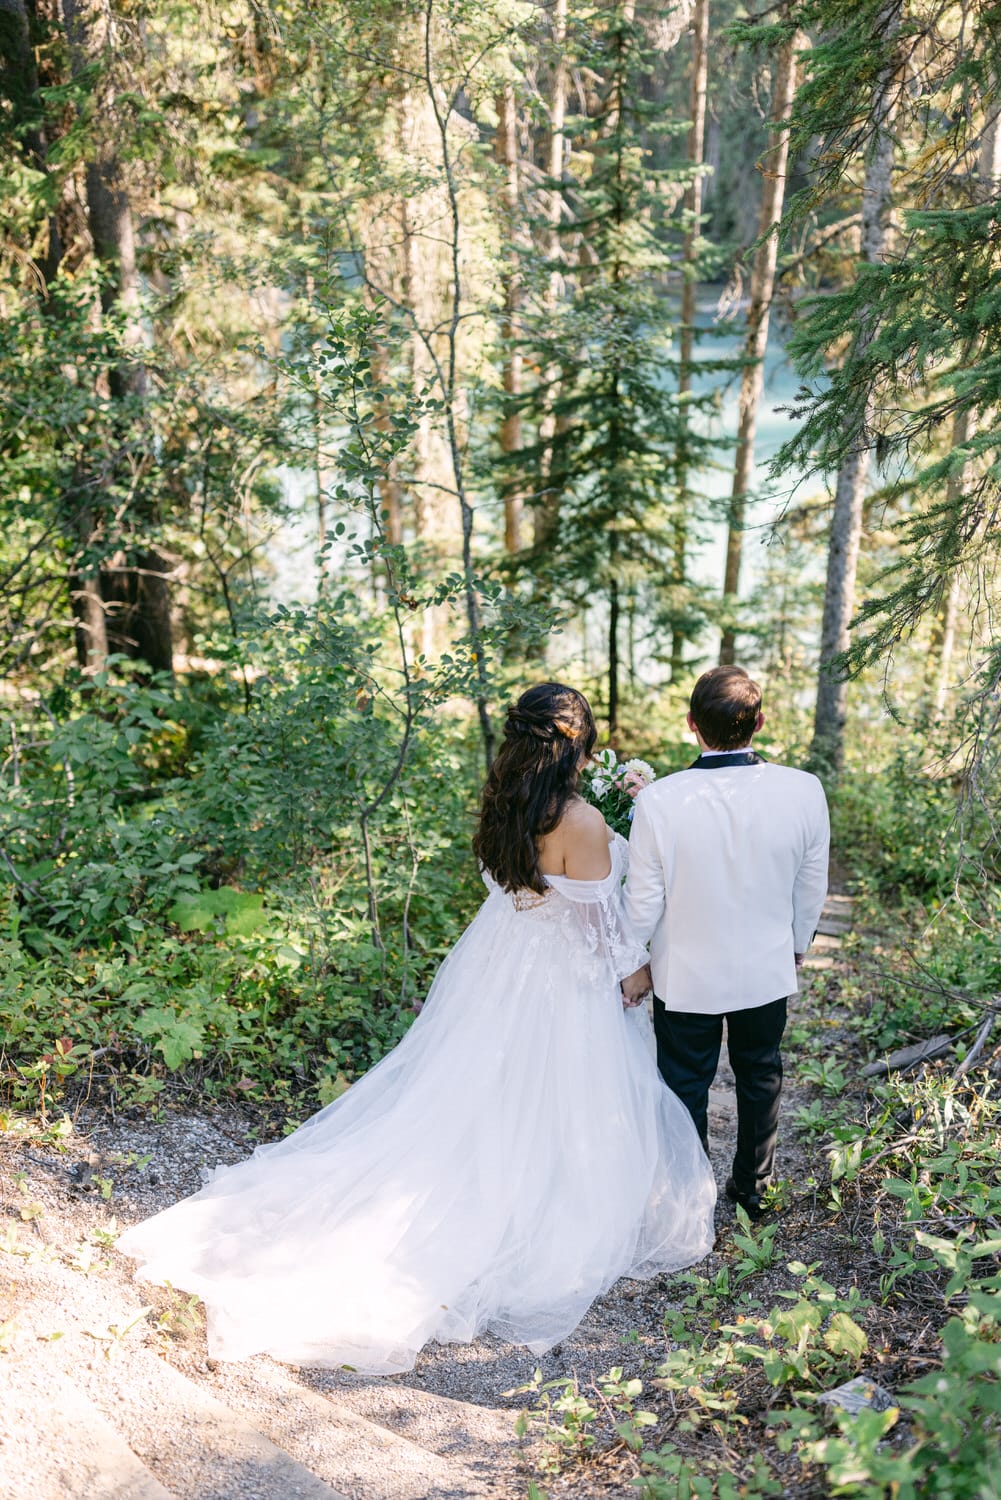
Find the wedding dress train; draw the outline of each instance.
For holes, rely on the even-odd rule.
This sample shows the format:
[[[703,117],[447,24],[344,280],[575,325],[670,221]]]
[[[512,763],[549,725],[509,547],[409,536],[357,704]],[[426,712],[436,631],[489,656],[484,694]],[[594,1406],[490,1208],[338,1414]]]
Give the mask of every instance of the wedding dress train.
[[[484,1330],[540,1353],[572,1331],[594,1299],[620,1277],[644,1278],[698,1262],[712,1246],[715,1184],[689,1114],[659,1078],[645,1009],[623,1011],[617,980],[646,961],[626,928],[620,899],[627,845],[615,837],[610,876],[596,883],[549,876],[546,896],[491,889],[480,911],[437,973],[424,1008],[399,1046],[340,1097],[287,1138],[260,1148],[239,1166],[218,1168],[204,1189],[123,1234],[117,1247],[142,1263],[136,1276],[197,1293],[206,1304],[210,1354],[235,1360],[260,1352],[304,1366],[348,1366],[371,1374],[407,1371],[428,1340],[467,1342]]]

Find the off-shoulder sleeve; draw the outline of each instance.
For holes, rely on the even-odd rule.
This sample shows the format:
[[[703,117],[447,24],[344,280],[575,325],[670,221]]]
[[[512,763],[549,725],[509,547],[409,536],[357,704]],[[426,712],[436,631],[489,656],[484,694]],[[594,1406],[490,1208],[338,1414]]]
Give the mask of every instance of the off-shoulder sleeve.
[[[638,939],[625,911],[622,888],[624,858],[617,849],[613,849],[612,872],[601,881],[586,881],[557,876],[546,877],[551,885],[569,902],[580,924],[581,932],[588,951],[605,958],[617,979],[621,979],[641,968],[648,960],[647,949]]]

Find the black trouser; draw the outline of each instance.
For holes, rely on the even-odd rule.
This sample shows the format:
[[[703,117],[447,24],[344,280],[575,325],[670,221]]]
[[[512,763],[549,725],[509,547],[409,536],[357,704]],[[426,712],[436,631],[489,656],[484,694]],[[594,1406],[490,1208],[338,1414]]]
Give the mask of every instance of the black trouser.
[[[764,1193],[773,1172],[782,1076],[780,1045],[786,1021],[787,1001],[785,997],[761,1006],[729,1012],[724,1015],[670,1011],[656,998],[654,1008],[658,1067],[665,1082],[688,1108],[704,1146],[708,1149],[708,1092],[716,1073],[726,1019],[728,1052],[736,1083],[738,1129],[732,1172],[736,1188],[741,1194]]]

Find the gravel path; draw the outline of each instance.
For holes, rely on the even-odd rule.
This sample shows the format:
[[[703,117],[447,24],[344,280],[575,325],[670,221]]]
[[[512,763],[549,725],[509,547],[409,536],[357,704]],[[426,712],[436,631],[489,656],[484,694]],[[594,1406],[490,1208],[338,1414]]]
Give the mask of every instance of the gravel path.
[[[233,1366],[208,1359],[198,1307],[182,1294],[131,1282],[131,1265],[109,1248],[118,1229],[196,1189],[211,1166],[238,1161],[254,1147],[257,1122],[246,1110],[219,1109],[205,1115],[166,1112],[159,1120],[80,1111],[74,1132],[60,1148],[8,1134],[0,1137],[0,1500],[163,1499],[167,1494],[192,1500],[321,1500],[431,1500],[479,1496],[521,1500],[535,1471],[536,1451],[515,1433],[515,1414],[532,1397],[507,1395],[540,1368],[545,1380],[576,1374],[584,1386],[613,1367],[647,1375],[664,1350],[663,1315],[688,1292],[677,1276],[641,1283],[621,1281],[594,1305],[576,1332],[541,1359],[488,1337],[468,1346],[429,1346],[406,1376],[367,1379],[343,1372],[296,1370],[262,1356]],[[710,1118],[713,1164],[721,1187],[729,1170],[735,1132],[734,1080],[724,1059],[712,1096]],[[834,901],[813,967],[831,964],[848,912]],[[796,1181],[806,1176],[812,1163],[784,1127],[778,1171]],[[631,1495],[625,1473],[602,1484],[602,1496]],[[721,1194],[716,1223],[724,1232],[734,1213]],[[696,1270],[711,1277],[724,1261],[716,1251]],[[785,1115],[798,1103],[796,1088],[787,1088]],[[569,1493],[558,1480],[550,1492]]]

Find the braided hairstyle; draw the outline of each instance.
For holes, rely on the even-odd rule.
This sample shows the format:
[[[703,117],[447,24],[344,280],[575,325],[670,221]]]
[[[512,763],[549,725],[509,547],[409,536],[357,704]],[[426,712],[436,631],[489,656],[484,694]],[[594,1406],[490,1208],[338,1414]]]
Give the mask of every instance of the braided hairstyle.
[[[538,840],[556,827],[577,787],[582,761],[590,758],[598,733],[588,701],[576,689],[548,681],[528,689],[508,710],[504,740],[490,770],[483,792],[479,824],[473,842],[474,854],[503,889],[514,891],[527,888],[541,894],[547,889],[538,865]]]

